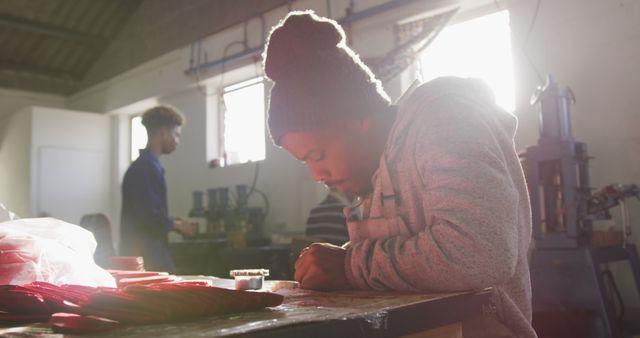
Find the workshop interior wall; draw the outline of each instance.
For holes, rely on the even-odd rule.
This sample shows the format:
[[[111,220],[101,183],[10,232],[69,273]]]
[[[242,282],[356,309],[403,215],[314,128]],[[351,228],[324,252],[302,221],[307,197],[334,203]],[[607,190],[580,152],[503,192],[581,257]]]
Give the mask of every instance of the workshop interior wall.
[[[77,225],[83,214],[102,213],[113,219],[110,200],[111,191],[109,187],[111,154],[110,118],[102,114],[57,108],[33,106],[32,110],[31,139],[31,216],[48,214]]]
[[[34,105],[62,108],[66,106],[66,98],[62,96],[32,92],[20,90],[4,89],[0,89],[0,121],[4,118],[9,116],[21,109]]]
[[[192,59],[191,46],[185,46],[102,83],[70,97],[68,101],[69,107],[75,109],[105,112],[116,116],[114,121],[115,135],[128,137],[128,124],[126,116],[138,113],[158,102],[173,105],[183,111],[187,118],[180,145],[176,153],[160,158],[165,167],[169,194],[169,208],[172,216],[186,217],[191,207],[191,191],[220,187],[234,188],[236,184],[251,184],[256,164],[250,164],[212,169],[208,169],[206,141],[217,138],[215,129],[207,128],[207,111],[214,110],[213,117],[218,109],[217,94],[221,87],[262,75],[260,60],[225,64],[224,72],[219,68],[201,74],[198,78],[184,75]],[[275,232],[302,232],[308,211],[325,196],[325,188],[312,181],[305,167],[282,150],[273,146],[267,138],[267,159],[261,162],[257,188],[265,192],[269,199],[271,209],[266,221],[266,235]],[[411,15],[430,10],[450,1],[417,2],[412,5],[355,23],[351,32],[354,48],[366,57],[379,56],[393,47],[393,33],[389,22],[396,22]],[[215,35],[202,39],[202,47],[209,61],[221,58],[223,46],[243,37],[243,25],[237,25]],[[114,153],[116,159],[112,174],[117,183],[112,182],[112,188],[116,192],[112,200],[115,215],[119,213],[119,185],[129,163],[126,157]],[[248,39],[251,47],[259,45],[264,34],[258,20],[253,20],[248,26]],[[326,1],[294,1],[293,9],[313,8],[323,16],[326,11]],[[282,7],[264,14],[267,30],[286,15],[287,7]],[[397,97],[400,93],[403,82],[396,80],[386,85],[391,97]],[[349,1],[335,1],[333,5],[334,16],[341,17]],[[357,11],[386,1],[358,3]],[[264,206],[262,200],[256,195],[249,200],[251,206]],[[237,53],[240,49],[230,48],[226,55]],[[128,153],[128,148],[116,145]]]
[[[0,201],[10,210],[22,217],[27,217],[31,215],[30,153],[31,135],[31,106],[38,105],[61,108],[66,106],[66,100],[63,96],[31,92],[20,90],[0,89]]]
[[[31,205],[30,187],[31,189],[30,174],[31,115],[31,110],[26,108],[0,119],[0,203],[4,204],[7,209],[12,211],[21,217],[26,217],[30,215]]]
[[[594,157],[589,166],[592,187],[599,188],[611,183],[640,183],[640,94],[640,8],[640,2],[632,0],[607,1],[589,0],[564,0],[560,1],[541,1],[537,18],[526,46],[530,59],[542,75],[552,72],[560,83],[569,86],[575,94],[576,102],[572,108],[573,133],[576,140],[587,144],[589,155]],[[523,53],[522,45],[529,29],[537,1],[524,1],[514,0],[498,4],[510,10],[516,79],[516,113],[519,119],[519,128],[516,139],[518,150],[538,141],[538,117],[528,100],[540,81]],[[627,305],[640,306],[635,290],[634,281],[625,262],[612,265]],[[634,242],[640,245],[640,203],[633,198],[629,203]],[[614,224],[620,229],[619,209],[613,209],[614,221],[600,221],[596,226],[603,228]]]

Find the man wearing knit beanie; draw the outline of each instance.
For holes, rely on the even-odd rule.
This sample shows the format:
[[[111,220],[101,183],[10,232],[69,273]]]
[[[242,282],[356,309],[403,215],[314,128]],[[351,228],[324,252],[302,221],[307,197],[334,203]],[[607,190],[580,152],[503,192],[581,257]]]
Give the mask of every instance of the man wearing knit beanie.
[[[362,217],[348,220],[350,242],[343,247],[317,243],[303,250],[296,264],[295,278],[303,288],[326,290],[361,289],[435,292],[476,290],[492,287],[492,302],[497,311],[462,323],[465,337],[499,337],[504,336],[537,337],[531,326],[531,292],[527,255],[531,238],[530,206],[524,177],[513,142],[517,121],[515,117],[497,107],[483,84],[477,81],[455,78],[440,78],[419,87],[398,105],[391,105],[379,81],[346,44],[343,30],[337,23],[308,11],[291,13],[272,30],[265,53],[265,72],[274,83],[270,96],[268,124],[273,141],[308,166],[314,179],[360,202],[357,206]]]

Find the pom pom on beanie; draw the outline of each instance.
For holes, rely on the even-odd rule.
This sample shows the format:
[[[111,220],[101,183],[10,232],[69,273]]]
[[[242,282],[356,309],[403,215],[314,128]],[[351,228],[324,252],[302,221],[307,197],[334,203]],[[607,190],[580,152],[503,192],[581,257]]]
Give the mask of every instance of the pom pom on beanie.
[[[371,71],[346,44],[344,31],[335,21],[317,16],[313,11],[292,12],[272,29],[263,56],[265,73],[274,83],[270,95],[268,115],[269,130],[274,143],[278,145],[282,136],[288,132],[297,132],[330,127],[350,118],[357,118],[372,114],[389,105],[390,100]]]
[[[274,29],[270,35],[265,54],[265,69],[266,75],[275,82],[288,79],[291,75],[295,75],[316,62],[323,62],[331,61],[332,56],[327,54],[338,53],[336,46],[340,43],[344,44],[345,39],[344,32],[334,21],[321,18],[310,12],[293,12],[278,26]]]

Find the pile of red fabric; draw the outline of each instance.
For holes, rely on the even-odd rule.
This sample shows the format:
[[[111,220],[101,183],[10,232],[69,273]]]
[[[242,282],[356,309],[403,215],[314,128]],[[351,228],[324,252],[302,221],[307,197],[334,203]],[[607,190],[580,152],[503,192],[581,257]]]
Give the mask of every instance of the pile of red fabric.
[[[115,327],[121,324],[139,324],[162,323],[219,314],[252,311],[279,305],[284,301],[282,296],[274,293],[233,290],[209,286],[206,282],[184,282],[167,281],[158,283],[146,284],[135,283],[119,288],[91,287],[72,285],[58,286],[42,282],[36,282],[22,286],[10,285],[0,286],[0,321],[49,321],[55,331],[70,332],[86,332],[99,331]]]
[[[175,281],[178,278],[174,275],[171,275],[166,272],[139,271],[117,270],[108,270],[110,274],[114,277],[119,288],[122,288],[127,286],[136,284],[138,285],[142,285],[158,283],[163,283]]]

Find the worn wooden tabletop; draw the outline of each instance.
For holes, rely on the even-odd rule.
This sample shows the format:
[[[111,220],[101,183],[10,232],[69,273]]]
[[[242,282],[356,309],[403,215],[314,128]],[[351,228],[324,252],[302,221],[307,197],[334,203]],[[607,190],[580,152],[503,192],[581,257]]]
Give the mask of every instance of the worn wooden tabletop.
[[[430,294],[349,291],[345,292],[321,292],[291,288],[291,282],[265,282],[265,289],[279,288],[276,292],[285,296],[284,303],[277,307],[247,313],[201,318],[185,322],[148,325],[127,326],[99,334],[91,334],[92,337],[224,337],[240,335],[250,337],[324,337],[330,336],[369,337],[397,337],[454,323],[481,313],[483,305],[488,302],[490,291],[472,293]],[[33,324],[22,326],[0,326],[0,337],[74,337],[74,335],[54,334],[46,324]],[[233,280],[214,279],[217,286],[233,288]]]

